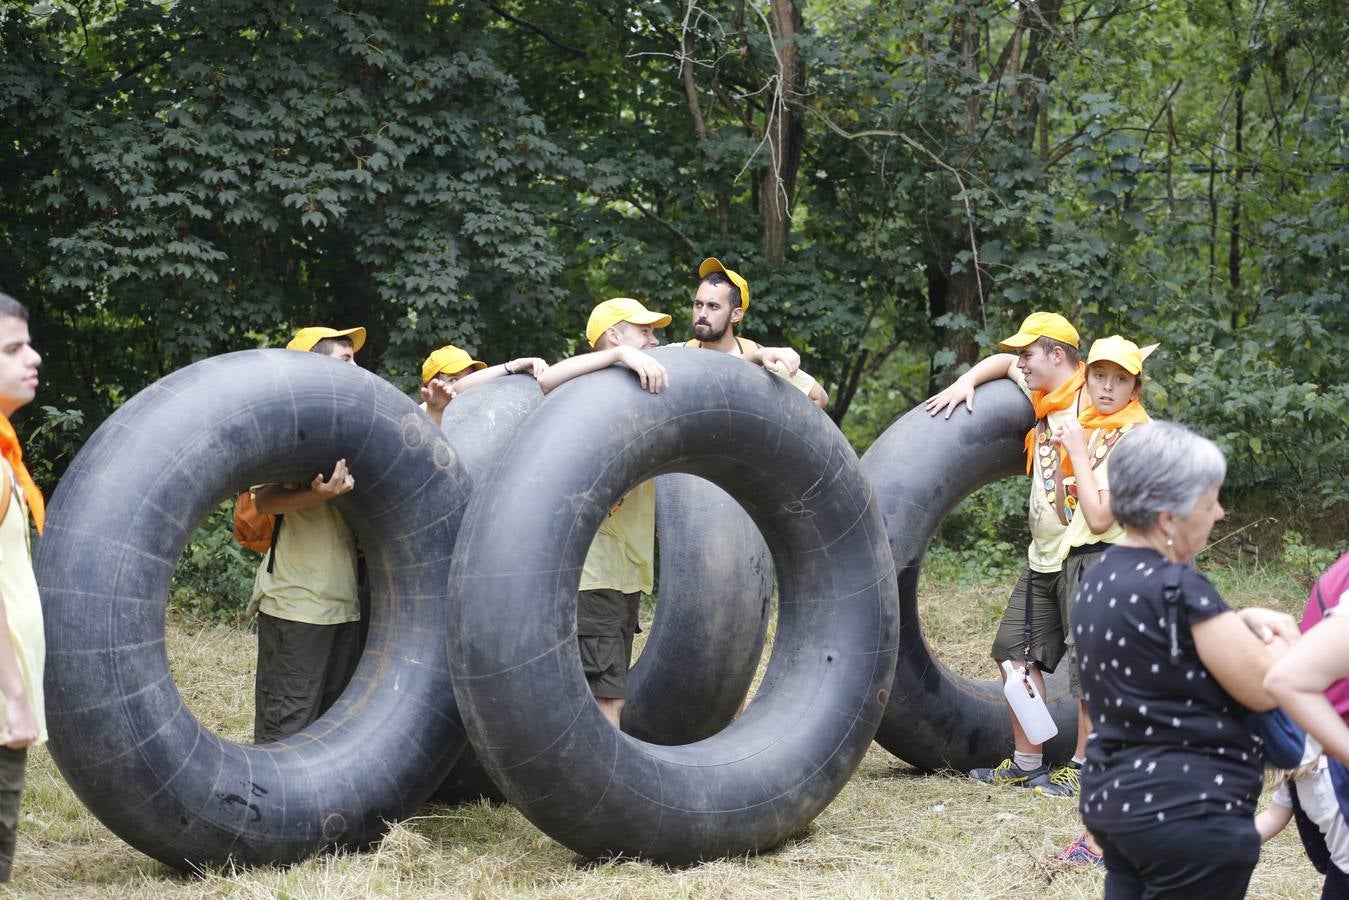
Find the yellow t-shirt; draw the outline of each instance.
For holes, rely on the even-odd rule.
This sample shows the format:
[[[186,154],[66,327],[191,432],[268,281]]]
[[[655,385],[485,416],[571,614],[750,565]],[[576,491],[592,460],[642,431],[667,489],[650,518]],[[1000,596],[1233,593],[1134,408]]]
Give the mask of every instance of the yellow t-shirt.
[[[797,373],[790,376],[774,369],[769,369],[772,373],[784,378],[805,395],[808,396],[817,384],[816,380],[802,369],[798,369]],[[759,349],[763,346],[746,338],[736,337],[736,349],[731,355],[744,356],[749,352]],[[702,348],[702,342],[695,339],[686,342],[685,346],[696,348]]]
[[[1048,498],[1048,493],[1044,487],[1038,457],[1032,468],[1028,507],[1028,521],[1031,537],[1027,555],[1029,568],[1034,572],[1051,573],[1060,571],[1062,567],[1061,543],[1067,527],[1060,520],[1056,510]],[[1065,409],[1052,412],[1047,416],[1048,426],[1051,430],[1076,420],[1083,403],[1091,402],[1083,396],[1083,391],[1079,390],[1076,402]],[[1029,399],[1030,393],[1020,369],[1014,369],[1013,379]]]
[[[327,625],[358,621],[360,614],[357,591],[356,549],[354,536],[332,502],[324,502],[285,514],[276,542],[273,572],[267,572],[268,554],[264,554],[255,578],[252,602],[260,611],[277,618],[310,624]]]
[[[9,637],[24,684],[29,705],[37,724],[38,732],[37,745],[47,741],[43,686],[45,655],[45,638],[42,611],[29,548],[28,509],[21,490],[15,489],[12,471],[7,462],[0,466],[3,484],[0,488],[11,492],[10,501],[0,525],[0,587],[9,629]],[[8,721],[4,698],[0,696],[0,722]]]
[[[1065,559],[1072,548],[1094,543],[1105,544],[1112,544],[1124,537],[1124,529],[1117,521],[1113,521],[1110,527],[1103,533],[1098,535],[1092,532],[1079,508],[1064,533],[1061,543],[1060,559]],[[1109,453],[1114,450],[1110,445],[1092,472],[1098,491],[1109,491],[1108,472]],[[1092,432],[1088,442],[1088,453],[1089,457],[1096,453],[1102,445],[1103,431],[1097,430]],[[1122,433],[1113,445],[1117,446],[1127,435]]]
[[[611,589],[626,593],[652,593],[654,585],[655,484],[649,480],[640,484],[618,501],[599,528],[585,559],[579,590]]]

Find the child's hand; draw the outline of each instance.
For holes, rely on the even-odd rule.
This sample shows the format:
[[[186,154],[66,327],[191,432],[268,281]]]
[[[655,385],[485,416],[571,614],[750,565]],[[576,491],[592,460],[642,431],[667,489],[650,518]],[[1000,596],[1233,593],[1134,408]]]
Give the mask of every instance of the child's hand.
[[[1051,438],[1051,443],[1061,447],[1071,455],[1086,453],[1086,440],[1085,433],[1076,419],[1070,419],[1067,424],[1056,427]]]
[[[429,412],[443,411],[456,395],[452,387],[437,379],[432,379],[429,383],[421,388],[421,397]]]
[[[324,496],[324,499],[331,499],[349,492],[354,489],[354,477],[349,474],[345,459],[339,459],[335,465],[332,475],[325,481],[322,475],[316,475],[311,483],[310,487],[313,492]]]

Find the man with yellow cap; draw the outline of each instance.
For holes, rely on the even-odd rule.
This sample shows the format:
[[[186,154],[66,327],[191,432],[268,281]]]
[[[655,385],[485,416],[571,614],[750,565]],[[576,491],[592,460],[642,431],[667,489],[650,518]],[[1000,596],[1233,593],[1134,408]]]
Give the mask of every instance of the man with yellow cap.
[[[637,631],[640,597],[654,589],[655,497],[654,481],[645,481],[634,488],[614,505],[596,534],[584,563],[578,591],[578,641],[584,674],[598,705],[615,728],[620,727],[634,636]],[[671,316],[649,310],[632,298],[615,298],[596,305],[589,318],[585,335],[593,351],[570,358],[551,366],[537,378],[545,394],[574,377],[616,365],[631,370],[648,393],[659,393],[668,383],[667,369],[644,351],[660,345],[653,331],[671,324]]]
[[[535,357],[519,358],[491,367],[485,363],[474,359],[465,351],[452,345],[446,345],[432,352],[423,364],[421,372],[421,387],[422,407],[438,426],[442,423],[445,408],[455,397],[476,386],[499,377],[520,373],[532,374],[536,379],[548,367],[544,360]]]
[[[45,500],[26,468],[19,439],[8,418],[35,398],[41,357],[31,344],[27,309],[15,299],[0,292],[0,408],[0,476],[0,641],[0,882],[8,882],[14,855],[28,748],[47,741],[43,687],[45,644],[43,614],[29,546],[29,517],[40,534],[44,528]]]
[[[753,341],[735,336],[734,329],[742,320],[749,306],[750,290],[747,280],[737,272],[726,268],[718,258],[706,258],[699,267],[700,282],[693,303],[691,322],[693,337],[685,346],[715,350],[740,356],[786,378],[812,401],[822,408],[827,406],[829,396],[811,376],[799,368],[800,355],[789,348],[766,348]]]
[[[990,654],[999,666],[1005,660],[1023,664],[1040,695],[1044,696],[1043,672],[1053,672],[1066,653],[1065,635],[1069,601],[1059,547],[1076,505],[1069,502],[1072,470],[1063,464],[1066,457],[1051,441],[1056,430],[1074,422],[1090,401],[1083,396],[1084,368],[1079,359],[1079,337],[1075,328],[1060,314],[1036,311],[1026,318],[1017,332],[999,344],[1014,353],[995,354],[977,363],[952,384],[926,402],[930,415],[945,411],[947,419],[962,402],[972,411],[974,388],[1002,376],[1014,380],[1035,406],[1036,424],[1026,436],[1027,472],[1032,477],[1029,499],[1030,542],[1026,564],[1012,592]],[[1050,772],[1043,760],[1043,745],[1031,743],[1009,706],[1015,745],[1014,755],[997,766],[972,770],[970,777],[986,783],[1031,788],[1050,784]]]
[[[326,479],[320,472],[309,484],[264,484],[250,489],[259,513],[280,517],[270,553],[259,563],[250,606],[258,612],[258,657],[255,693],[255,743],[273,742],[304,729],[333,704],[348,682],[361,654],[360,610],[355,536],[330,501],[353,490],[355,481],[341,458]],[[336,329],[318,326],[301,328],[286,345],[289,350],[314,352],[351,365],[365,340],[365,328]]]

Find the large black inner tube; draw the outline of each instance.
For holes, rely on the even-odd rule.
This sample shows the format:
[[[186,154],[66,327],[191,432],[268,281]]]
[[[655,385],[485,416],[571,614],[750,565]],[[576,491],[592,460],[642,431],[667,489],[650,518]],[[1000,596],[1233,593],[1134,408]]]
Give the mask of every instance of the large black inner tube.
[[[352,365],[310,353],[268,350],[227,354],[186,367],[140,392],[104,423],[72,463],[55,494],[35,564],[46,618],[46,692],[51,754],[76,793],[103,823],[134,847],[171,866],[290,863],[331,845],[358,849],[381,836],[390,822],[415,811],[466,743],[454,707],[445,650],[445,588],[451,554],[468,492],[452,451],[428,418],[392,386]],[[225,498],[253,482],[307,482],[345,456],[356,490],[336,501],[366,552],[374,599],[368,642],[354,677],[337,703],[313,725],[284,741],[258,746],[235,744],[205,729],[186,706],[171,676],[164,640],[166,600],[175,564],[196,526]]]
[[[641,390],[630,372],[612,368],[565,384],[529,418],[486,485],[479,485],[467,511],[452,567],[450,653],[456,693],[466,726],[490,773],[518,809],[545,832],[584,856],[631,855],[673,864],[767,849],[801,829],[831,801],[860,762],[878,725],[893,679],[898,613],[893,569],[879,513],[850,446],[828,418],[784,381],[727,355],[681,348],[653,351],[670,372],[670,386],[656,397]],[[606,722],[584,681],[576,640],[576,593],[582,563],[602,516],[622,494],[641,481],[671,471],[684,471],[714,481],[744,505],[772,549],[779,583],[779,617],[773,654],[759,692],[744,714],[714,736],[680,747],[651,744],[619,732]]]
[[[980,487],[1005,476],[1025,476],[1024,434],[1034,425],[1034,411],[1024,395],[1011,381],[1000,379],[977,388],[973,415],[963,405],[948,419],[931,416],[920,406],[896,421],[862,457],[862,467],[874,489],[884,519],[897,571],[901,612],[900,651],[891,699],[876,739],[889,752],[922,770],[951,769],[963,771],[992,764],[1009,755],[1013,742],[1008,710],[998,680],[976,681],[955,674],[935,658],[922,635],[917,590],[922,560],[939,525],[962,499]],[[1060,731],[1045,747],[1047,758],[1058,763],[1071,757],[1076,739],[1077,703],[1068,693],[1067,657],[1046,683],[1047,701]],[[1024,565],[1024,546],[1018,549]]]
[[[716,733],[733,718],[747,694],[759,662],[768,624],[773,583],[771,556],[757,528],[737,502],[711,482],[680,472],[657,477],[657,530],[660,564],[659,604],[644,649],[629,674],[629,698],[624,711],[624,731],[648,741],[666,744],[690,743]],[[486,479],[525,420],[545,399],[531,377],[498,378],[458,397],[445,409],[441,427],[474,485]],[[430,799],[443,803],[504,799],[469,747]]]
[[[656,478],[656,513],[659,554],[658,602],[650,636],[630,672],[628,703],[623,712],[623,730],[646,741],[663,744],[688,744],[714,734],[730,722],[746,697],[758,667],[769,623],[773,583],[773,558],[753,521],[735,499],[711,482],[685,473],[669,473]]]

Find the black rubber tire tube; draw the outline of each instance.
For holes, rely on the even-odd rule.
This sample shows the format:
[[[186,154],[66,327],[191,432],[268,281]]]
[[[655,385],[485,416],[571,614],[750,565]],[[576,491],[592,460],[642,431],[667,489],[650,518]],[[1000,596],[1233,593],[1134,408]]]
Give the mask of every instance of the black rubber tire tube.
[[[357,367],[311,353],[263,349],[213,357],[174,373],[137,394],[104,423],[76,457],[55,493],[36,562],[46,621],[46,692],[51,754],[77,795],[105,825],[135,848],[173,867],[291,863],[326,847],[360,848],[377,839],[391,822],[415,811],[466,744],[454,706],[445,649],[445,588],[451,553],[468,493],[452,451],[423,412],[390,385]],[[355,480],[355,491],[335,500],[366,551],[374,599],[368,641],[354,677],[336,704],[313,725],[283,741],[259,746],[235,744],[205,729],[185,705],[170,672],[165,643],[165,605],[176,562],[196,526],[224,499],[250,483],[307,481],[344,457]]]
[[[661,577],[655,617],[643,650],[629,674],[629,696],[624,712],[624,730],[644,740],[665,744],[689,743],[714,734],[732,720],[749,690],[761,655],[769,620],[773,581],[771,556],[756,526],[736,501],[711,482],[680,472],[657,477],[657,532]],[[526,418],[545,400],[531,377],[517,376],[493,380],[455,399],[445,410],[441,427],[474,485],[487,477]],[[430,799],[442,803],[505,800],[469,747]]]
[[[893,677],[898,629],[894,575],[882,521],[854,453],[832,422],[787,382],[726,355],[680,347],[652,351],[670,372],[670,384],[659,396],[645,393],[629,370],[607,369],[564,384],[531,416],[486,484],[478,486],[465,517],[451,572],[450,656],[456,695],[474,746],[512,804],[546,833],[585,857],[628,855],[673,865],[764,850],[798,832],[837,795],[864,755],[880,720]],[[775,647],[758,693],[743,715],[712,737],[679,747],[647,743],[611,728],[591,696],[582,673],[576,638],[576,593],[582,562],[601,519],[621,495],[643,480],[674,470],[713,480],[745,506],[773,551],[780,592]]]
[[[862,457],[862,467],[873,487],[883,515],[897,572],[901,612],[900,653],[890,701],[876,739],[886,750],[921,770],[953,769],[961,771],[994,764],[1011,753],[1013,735],[999,680],[975,681],[953,673],[935,657],[923,636],[918,611],[918,579],[923,558],[939,525],[960,501],[981,486],[1010,475],[1025,478],[1024,434],[1035,424],[1030,402],[1012,382],[1002,379],[978,387],[972,415],[963,405],[948,418],[930,416],[920,405],[889,427]],[[1045,747],[1047,759],[1059,763],[1071,757],[1076,740],[1077,703],[1068,693],[1067,656],[1046,682],[1046,699],[1060,732]]]
[[[623,731],[649,742],[669,745],[690,743],[713,735],[730,722],[746,697],[760,661],[770,617],[773,583],[773,558],[753,521],[733,497],[707,480],[683,473],[669,473],[656,478],[656,517],[659,551],[658,600],[650,634],[629,675],[629,696],[623,711]]]

